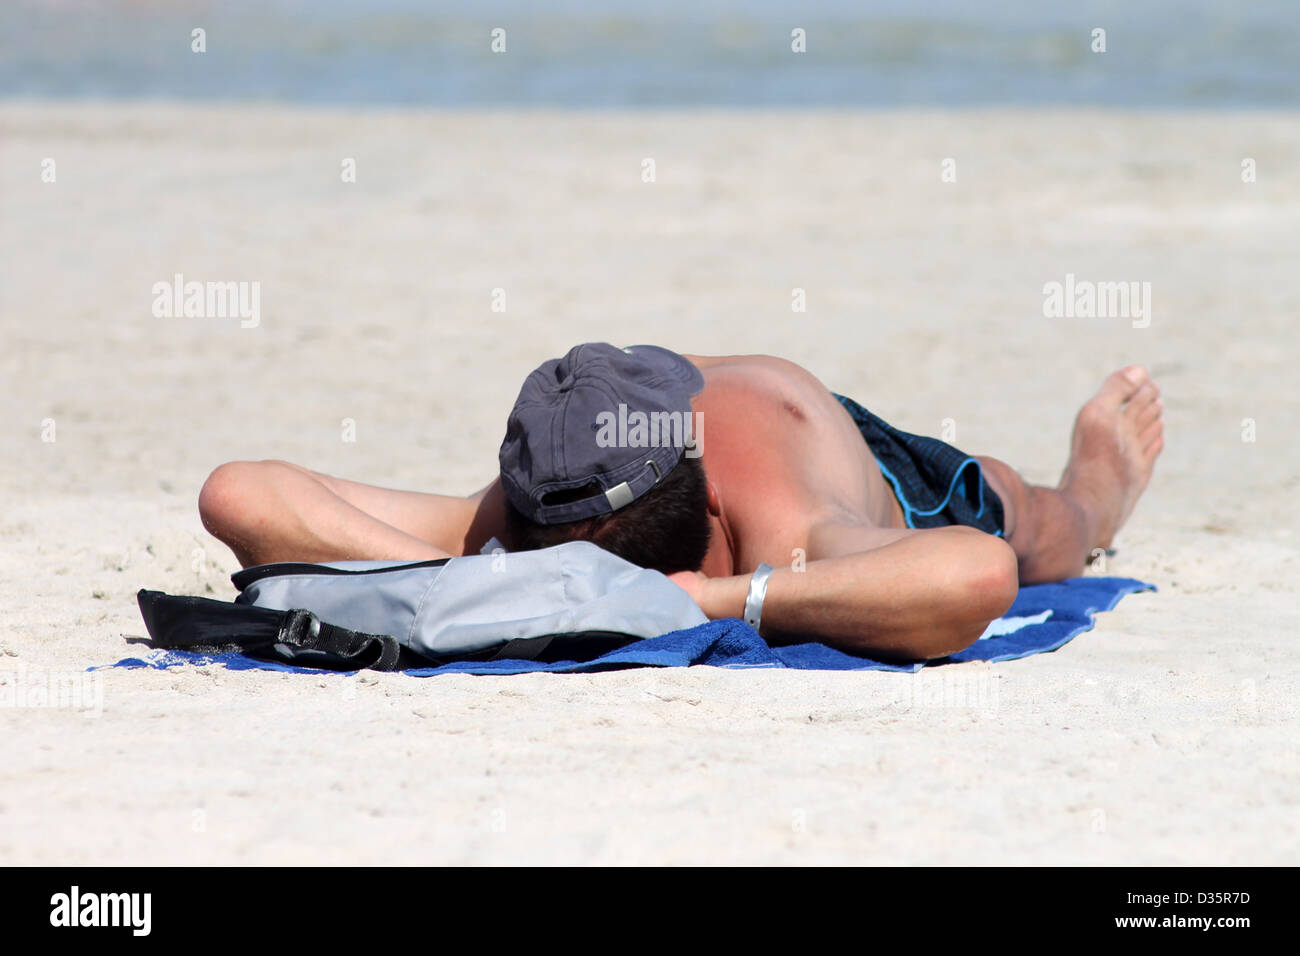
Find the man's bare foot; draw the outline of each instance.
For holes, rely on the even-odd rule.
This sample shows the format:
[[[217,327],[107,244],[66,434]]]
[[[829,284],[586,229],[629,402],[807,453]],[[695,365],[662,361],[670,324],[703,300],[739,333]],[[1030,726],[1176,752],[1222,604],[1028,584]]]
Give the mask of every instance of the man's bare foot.
[[[1089,549],[1110,547],[1113,538],[1131,514],[1137,500],[1149,482],[1156,457],[1163,448],[1163,408],[1158,389],[1145,368],[1133,365],[1111,374],[1093,397],[1081,408],[1074,427],[1071,455],[1058,489],[1080,506],[1088,519],[1091,542]]]

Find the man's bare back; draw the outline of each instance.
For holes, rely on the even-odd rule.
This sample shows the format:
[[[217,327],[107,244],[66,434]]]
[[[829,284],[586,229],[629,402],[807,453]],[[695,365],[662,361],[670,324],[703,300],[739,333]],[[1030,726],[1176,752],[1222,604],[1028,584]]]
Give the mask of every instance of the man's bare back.
[[[998,459],[980,457],[985,478],[1001,500],[1005,516],[1003,539],[966,527],[908,529],[896,496],[845,408],[813,374],[793,363],[770,356],[687,357],[703,374],[705,387],[691,402],[704,421],[703,462],[708,481],[712,541],[700,571],[672,575],[711,617],[739,616],[751,571],[761,562],[790,572],[774,574],[763,634],[771,639],[813,634],[848,648],[907,657],[943,656],[965,646],[1010,604],[1019,583],[1078,575],[1092,550],[1107,547],[1144,489],[1164,439],[1158,390],[1139,366],[1112,374],[1076,419],[1071,457],[1058,489],[1033,487]],[[468,498],[392,490],[326,476],[285,462],[233,462],[216,469],[200,495],[200,511],[209,530],[232,547],[243,565],[281,560],[414,559],[474,553],[505,532],[505,497],[498,479]]]
[[[885,542],[878,529],[904,527],[902,511],[863,438],[842,406],[813,374],[792,362],[768,356],[688,357],[704,373],[705,389],[692,403],[704,423],[703,456],[705,471],[718,493],[722,513],[703,572],[711,577],[752,571],[760,562],[777,566],[790,563],[801,553],[806,560],[841,553],[845,543],[818,532],[831,527],[857,531],[863,544]]]

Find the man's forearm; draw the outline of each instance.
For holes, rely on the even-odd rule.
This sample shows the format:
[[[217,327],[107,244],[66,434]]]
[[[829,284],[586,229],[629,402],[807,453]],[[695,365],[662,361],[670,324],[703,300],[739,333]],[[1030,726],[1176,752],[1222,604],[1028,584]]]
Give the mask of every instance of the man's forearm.
[[[814,638],[848,649],[916,659],[945,656],[969,646],[989,623],[1007,609],[1016,594],[1015,554],[1003,540],[966,528],[944,528],[913,535],[871,551],[809,562],[803,571],[779,567],[770,577],[762,614],[762,635],[773,639]],[[709,618],[742,617],[750,578],[746,575],[704,581],[698,600]]]
[[[348,503],[304,469],[277,461],[229,463],[216,470],[204,485],[199,498],[200,515],[207,529],[233,549],[242,566],[279,561],[326,561],[350,559],[422,560],[449,556],[447,551],[387,524]]]

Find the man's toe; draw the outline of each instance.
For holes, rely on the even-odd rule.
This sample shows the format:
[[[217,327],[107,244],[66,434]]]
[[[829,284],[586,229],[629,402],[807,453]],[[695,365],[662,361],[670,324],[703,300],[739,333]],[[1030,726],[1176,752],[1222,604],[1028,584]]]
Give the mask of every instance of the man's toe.
[[[1097,397],[1111,407],[1116,409],[1135,395],[1150,381],[1149,375],[1143,366],[1135,365],[1117,371],[1109,376],[1101,386]]]

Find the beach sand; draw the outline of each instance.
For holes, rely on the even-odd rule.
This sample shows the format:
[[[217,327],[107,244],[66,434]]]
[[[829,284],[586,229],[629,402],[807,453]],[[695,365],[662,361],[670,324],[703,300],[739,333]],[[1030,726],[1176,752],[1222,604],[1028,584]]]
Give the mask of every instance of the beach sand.
[[[8,689],[0,715],[0,862],[8,864],[555,863],[1294,864],[1300,831],[1296,661],[1300,474],[1296,251],[1300,230],[1300,115],[990,112],[456,113],[11,103],[0,105],[0,226],[4,467],[0,471],[0,678]],[[507,677],[306,676],[210,669],[82,671],[139,653],[138,588],[230,598],[234,556],[201,528],[194,500],[207,473],[226,459],[284,458],[333,474],[399,487],[467,494],[491,479],[505,416],[524,374],[581,340],[649,342],[696,353],[769,352],[792,358],[903,429],[951,436],[966,452],[999,455],[1036,482],[1056,483],[1076,409],[1111,369],[1145,362],[1165,389],[1168,448],[1106,571],[1153,582],[1060,651],[1019,661],[899,674],[688,669]],[[155,317],[152,288],[180,273],[188,280],[260,282],[260,320]],[[1078,280],[1151,282],[1151,319],[1044,317],[1045,283]],[[100,708],[18,706],[17,690],[65,678],[103,699]],[[1258,181],[1242,183],[1242,159],[1255,160]],[[340,181],[344,159],[356,159],[356,183]],[[791,312],[793,289],[805,289],[807,312]],[[943,159],[955,159],[956,182],[941,182]]]

